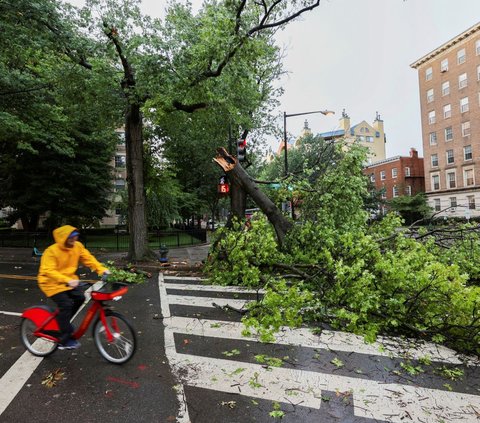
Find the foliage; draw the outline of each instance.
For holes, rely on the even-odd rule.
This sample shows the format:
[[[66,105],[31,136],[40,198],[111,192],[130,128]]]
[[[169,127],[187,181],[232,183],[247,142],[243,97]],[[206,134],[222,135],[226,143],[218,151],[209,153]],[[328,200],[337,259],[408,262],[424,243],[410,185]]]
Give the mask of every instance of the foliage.
[[[398,212],[402,217],[407,225],[409,225],[425,217],[431,213],[431,209],[428,205],[425,193],[419,193],[414,196],[402,196],[391,199],[388,203],[392,210]]]
[[[214,250],[208,270],[213,281],[225,284],[243,284],[250,287],[265,288],[265,294],[260,301],[251,305],[250,312],[243,318],[248,330],[255,329],[263,340],[271,341],[273,332],[283,325],[297,326],[304,322],[327,322],[336,328],[363,335],[367,341],[372,341],[380,334],[403,334],[446,344],[464,352],[480,354],[480,288],[471,283],[471,279],[479,275],[475,267],[479,244],[476,232],[465,228],[463,236],[455,241],[451,232],[446,232],[449,249],[437,242],[434,231],[413,232],[407,229],[398,230],[405,224],[397,214],[389,214],[381,221],[366,225],[367,215],[362,209],[362,203],[367,187],[366,179],[362,175],[363,152],[355,148],[343,149],[338,160],[316,178],[301,180],[294,189],[302,195],[301,222],[291,230],[282,250],[277,247],[270,229],[262,219],[254,220],[250,231],[227,231],[218,242],[228,257],[222,261]]]
[[[144,272],[137,272],[129,270],[125,270],[115,266],[115,264],[111,261],[107,262],[108,268],[111,273],[109,276],[109,280],[116,282],[122,282],[132,284],[136,284],[145,282],[146,276]]]

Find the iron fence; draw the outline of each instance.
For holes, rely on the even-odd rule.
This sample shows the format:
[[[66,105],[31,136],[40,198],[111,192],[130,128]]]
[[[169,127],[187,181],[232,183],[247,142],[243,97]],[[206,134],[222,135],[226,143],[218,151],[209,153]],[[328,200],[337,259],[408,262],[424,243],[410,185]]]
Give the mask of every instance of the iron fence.
[[[148,233],[148,242],[151,249],[160,249],[163,245],[170,248],[205,243],[207,239],[206,229],[190,229],[188,230],[176,230],[152,231]],[[114,251],[124,251],[128,250],[130,239],[130,234],[118,231],[90,230],[81,230],[80,241],[88,248],[93,250],[98,249],[102,249]],[[0,232],[0,247],[19,248],[31,248],[35,247],[42,250],[53,243],[54,241],[51,233],[43,232],[10,231],[8,232]]]

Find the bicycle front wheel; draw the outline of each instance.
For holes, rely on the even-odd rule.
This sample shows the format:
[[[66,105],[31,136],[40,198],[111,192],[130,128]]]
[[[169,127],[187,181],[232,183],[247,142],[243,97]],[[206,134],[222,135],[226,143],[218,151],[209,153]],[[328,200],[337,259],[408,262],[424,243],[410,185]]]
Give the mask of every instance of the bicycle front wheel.
[[[37,329],[37,325],[31,320],[27,318],[23,318],[21,324],[21,328],[20,330],[22,343],[29,352],[36,356],[43,357],[47,356],[54,352],[57,348],[58,344],[56,342],[46,339],[37,337],[34,333]]]
[[[135,352],[136,348],[136,339],[134,331],[132,327],[125,317],[118,313],[109,311],[105,317],[108,328],[114,339],[109,342],[106,328],[100,318],[97,320],[93,328],[93,335],[95,344],[102,357],[108,361],[115,364],[122,364],[131,359]]]

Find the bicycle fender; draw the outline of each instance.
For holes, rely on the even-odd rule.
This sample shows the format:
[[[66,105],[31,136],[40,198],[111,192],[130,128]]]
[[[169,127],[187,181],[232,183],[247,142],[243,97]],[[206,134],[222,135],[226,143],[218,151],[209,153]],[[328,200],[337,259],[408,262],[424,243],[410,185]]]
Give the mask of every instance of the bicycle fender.
[[[43,325],[48,319],[52,319],[42,328],[46,330],[60,331],[57,320],[54,318],[52,318],[53,311],[50,307],[46,306],[34,306],[25,310],[22,314],[21,318],[26,318],[32,321],[39,327]]]

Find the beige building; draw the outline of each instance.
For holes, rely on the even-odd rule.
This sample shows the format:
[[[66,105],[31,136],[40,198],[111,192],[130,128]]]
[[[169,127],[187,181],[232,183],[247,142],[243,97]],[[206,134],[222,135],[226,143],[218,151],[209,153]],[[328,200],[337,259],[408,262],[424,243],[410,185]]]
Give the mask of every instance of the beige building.
[[[430,206],[441,216],[462,216],[468,218],[480,215],[480,22],[414,62],[411,67],[418,70],[421,110],[426,192]]]
[[[384,123],[377,112],[374,122],[370,124],[364,120],[352,126],[350,122],[350,118],[343,109],[342,115],[339,121],[339,129],[317,134],[326,140],[344,139],[348,143],[358,143],[368,149],[368,162],[370,163],[386,159],[385,145],[386,141],[386,136],[384,130]],[[287,150],[297,147],[303,136],[307,134],[311,134],[311,130],[308,126],[308,121],[305,121],[304,127],[302,133],[298,139],[292,144],[287,144]],[[285,146],[283,140],[278,144],[277,155],[281,154]],[[267,158],[268,162],[274,157],[271,153]]]

